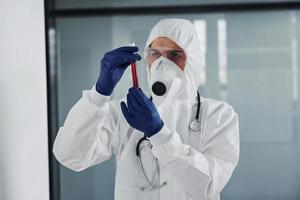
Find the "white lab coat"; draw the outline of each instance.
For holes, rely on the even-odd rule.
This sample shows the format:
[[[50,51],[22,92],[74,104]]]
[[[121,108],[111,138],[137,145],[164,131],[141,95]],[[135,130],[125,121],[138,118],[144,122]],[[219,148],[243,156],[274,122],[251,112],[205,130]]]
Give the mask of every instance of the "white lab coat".
[[[189,123],[195,118],[197,107],[195,94],[200,82],[200,46],[198,36],[191,23],[185,20],[173,19],[167,19],[159,22],[151,31],[146,46],[150,44],[156,37],[169,37],[185,50],[187,57],[182,83],[172,91],[177,91],[167,97],[165,101],[157,103],[155,99],[152,99],[164,123],[162,130],[150,138],[151,148],[143,148],[142,159],[147,176],[151,178],[155,171],[154,161],[157,157],[160,168],[160,183],[167,182],[167,185],[158,190],[150,192],[143,191],[139,188],[149,186],[144,177],[135,152],[138,140],[143,137],[143,133],[130,127],[121,112],[120,101],[111,99],[98,93],[94,87],[89,91],[84,91],[82,97],[74,106],[69,113],[55,140],[53,151],[58,161],[65,166],[76,171],[80,171],[109,159],[115,153],[117,168],[115,183],[115,200],[218,200],[220,193],[230,178],[239,161],[239,133],[238,116],[230,105],[224,102],[202,97],[200,113],[201,131],[193,132],[189,130]]]

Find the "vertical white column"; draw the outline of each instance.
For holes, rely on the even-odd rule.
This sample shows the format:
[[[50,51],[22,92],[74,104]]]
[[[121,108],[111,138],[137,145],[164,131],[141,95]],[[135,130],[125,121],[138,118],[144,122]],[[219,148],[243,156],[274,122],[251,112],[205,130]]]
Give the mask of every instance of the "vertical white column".
[[[206,21],[204,20],[198,19],[193,21],[195,28],[199,37],[201,48],[200,46],[201,52],[201,58],[202,58],[201,62],[201,66],[199,66],[201,70],[200,77],[200,86],[204,86],[206,83],[206,58],[207,40],[207,28]]]
[[[219,19],[217,23],[218,29],[218,54],[219,68],[219,72],[218,77],[219,75],[219,80],[221,87],[220,93],[220,97],[222,100],[226,100],[227,98],[227,87],[228,83],[227,72],[228,68],[227,51],[227,23],[225,19]]]
[[[49,194],[48,165],[47,128],[47,114],[46,81],[45,46],[44,13],[44,8],[43,1],[35,0],[0,0],[0,93],[0,200],[49,200]]]

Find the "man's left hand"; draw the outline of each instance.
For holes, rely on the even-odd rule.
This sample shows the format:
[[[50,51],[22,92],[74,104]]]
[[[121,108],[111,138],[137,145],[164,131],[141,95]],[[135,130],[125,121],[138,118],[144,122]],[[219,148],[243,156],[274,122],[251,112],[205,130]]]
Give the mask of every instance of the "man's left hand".
[[[144,133],[146,137],[150,137],[154,135],[160,131],[164,125],[155,106],[149,98],[144,94],[140,88],[131,87],[127,95],[127,107],[125,103],[126,102],[121,102],[121,109],[123,114],[130,126]]]

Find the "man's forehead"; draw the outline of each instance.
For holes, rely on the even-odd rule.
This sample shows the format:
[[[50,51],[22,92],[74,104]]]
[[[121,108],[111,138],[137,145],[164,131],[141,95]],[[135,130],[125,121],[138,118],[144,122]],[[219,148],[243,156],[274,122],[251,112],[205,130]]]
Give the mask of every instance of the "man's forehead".
[[[156,47],[165,47],[177,49],[181,49],[181,47],[177,45],[174,41],[169,38],[165,37],[159,37],[154,40],[153,41],[150,46],[151,47],[155,48]]]

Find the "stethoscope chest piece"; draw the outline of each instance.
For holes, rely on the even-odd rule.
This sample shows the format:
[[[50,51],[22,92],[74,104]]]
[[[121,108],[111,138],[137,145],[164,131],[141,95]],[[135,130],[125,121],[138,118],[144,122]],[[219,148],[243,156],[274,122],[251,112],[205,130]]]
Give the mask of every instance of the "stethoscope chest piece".
[[[200,96],[200,95],[197,91],[197,102],[198,100],[196,115],[195,119],[190,122],[189,125],[189,129],[194,132],[199,132],[201,129],[201,123],[199,117],[201,105]]]
[[[191,121],[189,125],[190,130],[194,132],[197,132],[201,130],[201,124],[199,120],[198,119],[194,119],[196,120]]]

